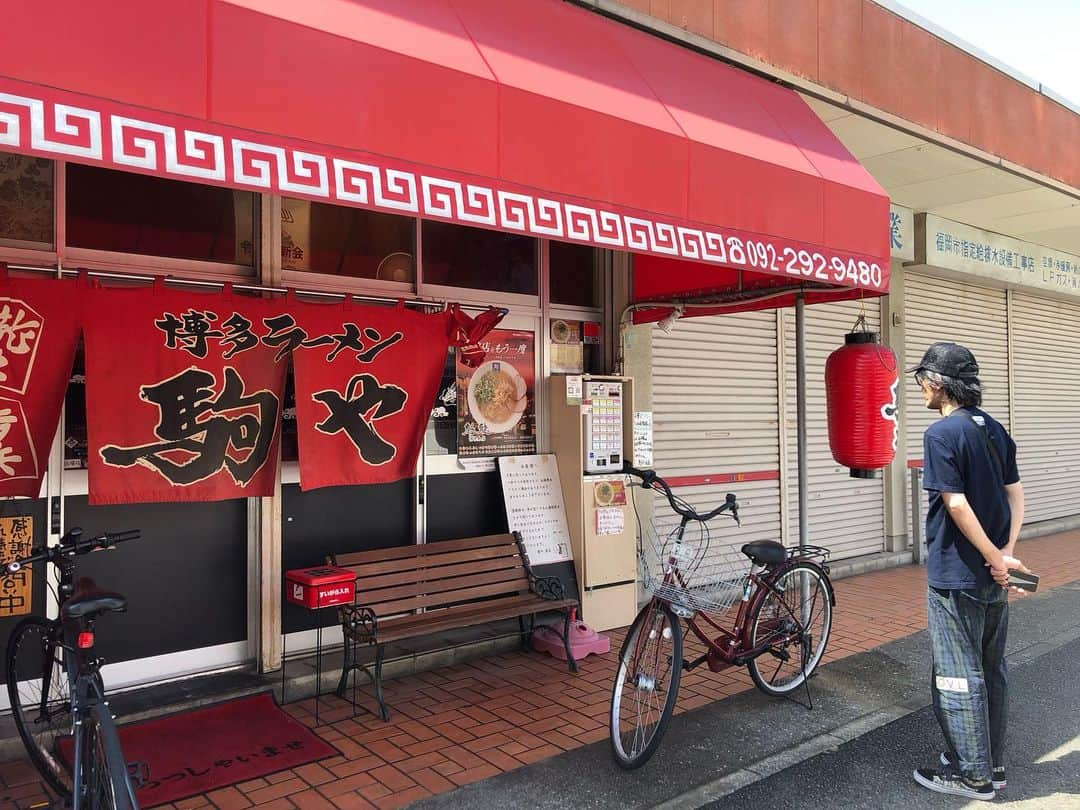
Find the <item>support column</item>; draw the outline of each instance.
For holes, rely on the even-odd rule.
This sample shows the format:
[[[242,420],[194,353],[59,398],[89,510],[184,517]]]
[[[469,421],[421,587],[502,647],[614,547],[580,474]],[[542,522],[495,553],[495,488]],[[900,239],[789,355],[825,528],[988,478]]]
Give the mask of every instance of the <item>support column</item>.
[[[260,673],[275,670],[282,666],[282,497],[280,445],[278,455],[274,462],[276,471],[273,496],[249,499],[249,536],[253,541],[253,560],[256,572],[255,587],[250,589],[256,599],[258,664]],[[261,197],[260,218],[259,265],[261,282],[269,286],[280,286],[282,277],[281,264],[281,199],[264,193]]]
[[[808,545],[808,470],[806,373],[805,314],[805,295],[801,292],[796,296],[795,313],[796,328],[795,337],[796,362],[797,456],[799,531],[799,545]]]
[[[897,441],[894,461],[884,470],[885,526],[885,550],[890,552],[905,551],[911,544],[909,507],[910,473],[908,469],[906,412],[908,404],[906,394],[907,387],[903,372],[906,343],[905,320],[905,292],[904,273],[900,261],[893,260],[890,287],[890,294],[882,299],[882,343],[892,348],[897,356],[900,376],[897,388]]]

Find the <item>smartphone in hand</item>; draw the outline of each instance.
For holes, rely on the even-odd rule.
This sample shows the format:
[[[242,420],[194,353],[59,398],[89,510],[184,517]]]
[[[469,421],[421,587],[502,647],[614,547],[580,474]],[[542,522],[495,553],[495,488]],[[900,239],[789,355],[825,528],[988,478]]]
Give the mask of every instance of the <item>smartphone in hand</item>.
[[[1029,592],[1036,592],[1039,584],[1039,576],[1035,574],[1021,571],[1017,569],[1010,569],[1008,573],[1008,582],[1011,587],[1016,587]]]

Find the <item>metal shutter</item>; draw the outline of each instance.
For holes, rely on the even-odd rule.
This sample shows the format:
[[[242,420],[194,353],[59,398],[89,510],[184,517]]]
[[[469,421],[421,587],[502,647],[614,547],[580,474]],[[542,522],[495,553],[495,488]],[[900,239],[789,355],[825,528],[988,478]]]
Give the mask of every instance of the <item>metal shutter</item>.
[[[1080,401],[1080,344],[1075,343],[1075,336],[1080,335],[1080,305],[1015,293],[1011,308],[1014,374],[1014,436],[1018,450],[1018,463],[1025,490],[1025,522],[1033,522],[1079,513],[1077,494],[1080,489],[1080,423],[1069,413],[1072,404]]]
[[[772,311],[680,319],[670,334],[653,329],[653,388],[655,469],[665,478],[779,469],[777,342],[776,317]],[[762,539],[779,540],[781,534],[779,480],[696,485],[679,488],[676,493],[701,510],[721,504],[727,491],[736,492],[741,504],[742,529],[723,516],[710,523],[716,548]],[[664,534],[677,524],[666,502],[655,504],[657,528]]]
[[[806,307],[807,440],[808,446],[808,542],[832,549],[833,560],[878,552],[884,547],[884,491],[882,479],[851,479],[848,469],[836,463],[829,449],[824,380],[825,363],[830,353],[843,345],[843,336],[850,330],[863,308],[871,330],[880,332],[880,301],[876,299],[863,303],[856,301],[815,305]],[[790,543],[797,543],[800,517],[798,513],[795,317],[793,310],[784,310],[784,333],[788,508],[790,517]]]
[[[904,368],[916,366],[926,349],[932,342],[949,341],[965,345],[973,352],[980,366],[980,376],[984,389],[984,409],[1006,426],[1010,427],[1008,359],[1008,317],[1005,291],[959,283],[954,281],[909,273],[905,277],[905,306],[906,340],[904,355]],[[924,407],[921,392],[908,374],[904,380],[906,395],[906,415],[908,460],[922,460],[923,454],[922,436],[926,428],[940,416]],[[924,491],[919,519],[925,524],[927,501]],[[910,485],[906,489],[910,516]]]

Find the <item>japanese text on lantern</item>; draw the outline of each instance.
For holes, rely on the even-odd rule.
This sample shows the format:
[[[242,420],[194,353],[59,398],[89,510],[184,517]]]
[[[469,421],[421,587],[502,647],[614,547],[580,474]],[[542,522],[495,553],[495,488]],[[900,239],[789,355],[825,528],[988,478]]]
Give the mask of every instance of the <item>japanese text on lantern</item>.
[[[32,570],[25,567],[14,574],[4,574],[0,579],[0,617],[10,617],[31,613],[32,589]],[[29,555],[32,547],[33,533],[33,518],[26,516],[0,518],[0,562],[6,563]]]

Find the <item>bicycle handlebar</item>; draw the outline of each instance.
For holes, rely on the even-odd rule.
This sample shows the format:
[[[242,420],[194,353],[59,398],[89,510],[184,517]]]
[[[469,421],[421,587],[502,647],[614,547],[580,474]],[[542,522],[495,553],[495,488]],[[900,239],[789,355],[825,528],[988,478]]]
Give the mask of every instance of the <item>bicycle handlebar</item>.
[[[704,523],[725,512],[729,512],[736,523],[741,525],[738,515],[738,505],[736,496],[731,492],[726,495],[725,503],[709,512],[703,514],[698,512],[685,502],[675,497],[669,484],[653,470],[641,470],[632,466],[628,462],[624,462],[623,473],[635,476],[641,479],[643,488],[661,492],[667,499],[673,511],[685,519],[697,521]]]
[[[91,538],[82,539],[82,529],[74,528],[65,534],[58,545],[33,548],[29,556],[3,564],[2,574],[15,574],[25,566],[44,561],[58,564],[63,557],[78,556],[102,550],[112,550],[118,543],[141,538],[141,530],[129,530],[112,533],[107,532]]]

